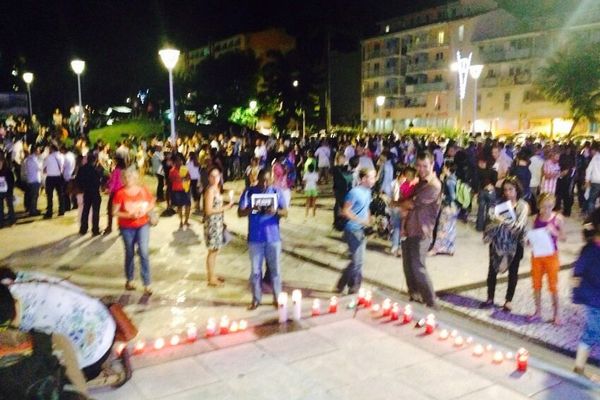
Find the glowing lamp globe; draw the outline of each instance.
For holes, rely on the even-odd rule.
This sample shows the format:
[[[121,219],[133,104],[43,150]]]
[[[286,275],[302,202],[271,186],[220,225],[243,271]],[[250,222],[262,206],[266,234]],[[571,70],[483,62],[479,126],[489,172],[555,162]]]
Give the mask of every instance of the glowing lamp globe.
[[[177,63],[180,53],[180,51],[175,49],[163,49],[159,51],[159,54],[163,63],[168,70],[172,70],[175,66]]]
[[[85,61],[84,61],[77,59],[72,61],[71,62],[71,67],[74,72],[78,75],[82,73],[84,71],[85,67]]]
[[[34,76],[33,73],[29,72],[25,72],[22,76],[23,79],[26,84],[31,84],[33,80]]]
[[[469,73],[471,77],[472,78],[476,80],[479,78],[482,72],[484,66],[482,65],[471,65],[469,68]]]
[[[380,107],[384,105],[386,97],[384,96],[377,96],[376,99],[376,104]]]

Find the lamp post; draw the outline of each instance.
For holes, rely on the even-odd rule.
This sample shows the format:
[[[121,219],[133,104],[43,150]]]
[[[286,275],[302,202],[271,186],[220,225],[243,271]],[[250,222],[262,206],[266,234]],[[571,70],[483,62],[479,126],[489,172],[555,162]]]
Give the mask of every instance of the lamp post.
[[[475,126],[477,115],[477,92],[478,88],[477,86],[478,80],[482,72],[484,65],[471,65],[469,69],[469,73],[471,77],[474,81],[474,89],[473,108],[473,112],[472,133],[474,137],[476,131]]]
[[[258,104],[256,100],[251,100],[249,103],[249,107],[252,113],[253,113],[253,117],[256,117],[255,114],[257,110]],[[256,130],[256,122],[254,121],[253,125],[253,129]]]
[[[168,70],[169,76],[170,109],[170,126],[171,130],[170,135],[170,140],[173,146],[177,145],[176,144],[175,121],[175,111],[173,89],[173,76],[172,72],[177,63],[181,51],[171,48],[159,50],[159,54],[163,63]]]
[[[71,62],[71,66],[72,70],[76,73],[77,77],[78,87],[79,109],[79,117],[80,133],[83,137],[83,111],[82,100],[81,89],[80,76],[85,68],[85,61],[80,60],[76,59]]]
[[[385,103],[386,97],[382,95],[376,97],[376,105],[377,103],[379,113],[382,120],[382,134],[385,129],[385,120],[382,116],[381,114],[382,108]]]
[[[30,85],[32,82],[34,77],[33,73],[29,72],[25,72],[22,76],[23,79],[27,86],[28,94],[29,115],[30,119],[32,116],[32,101],[31,96]]]
[[[463,102],[466,94],[466,90],[467,80],[471,63],[472,53],[469,53],[468,57],[461,57],[460,51],[457,51],[457,57],[456,62],[451,64],[451,71],[458,71],[459,83],[460,112],[458,128],[462,130],[463,112]]]
[[[302,118],[302,137],[305,137],[305,111],[304,107],[301,108]],[[298,88],[299,86],[299,81],[297,80],[293,80],[292,85],[294,88]]]

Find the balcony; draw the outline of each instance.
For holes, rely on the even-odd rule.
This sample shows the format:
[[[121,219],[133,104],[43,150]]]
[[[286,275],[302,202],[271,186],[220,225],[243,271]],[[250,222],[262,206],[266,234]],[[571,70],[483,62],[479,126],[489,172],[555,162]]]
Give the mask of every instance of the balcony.
[[[364,72],[363,77],[364,79],[382,77],[398,75],[400,75],[400,68],[398,67],[395,67],[391,68],[386,68],[378,70],[366,71]]]
[[[507,61],[519,59],[526,59],[532,57],[532,51],[529,47],[524,49],[510,49],[506,50],[504,49],[493,51],[495,50],[480,52],[480,58],[483,63],[490,63]]]
[[[368,60],[378,58],[391,57],[400,56],[400,49],[398,48],[385,48],[387,49],[374,50],[366,53],[365,58],[365,60]]]
[[[406,94],[417,93],[435,92],[446,91],[449,89],[449,84],[446,82],[433,82],[429,83],[420,83],[416,84],[406,85]]]
[[[481,83],[481,86],[485,88],[490,88],[498,86],[499,82],[498,78],[496,77],[487,77],[483,79]]]
[[[406,98],[404,103],[404,107],[407,108],[423,108],[427,107],[427,102],[425,99],[417,98]]]
[[[514,83],[517,84],[527,84],[531,83],[532,79],[531,77],[531,73],[527,72],[522,72],[514,76]]]
[[[407,73],[414,73],[426,71],[431,70],[436,70],[445,69],[449,68],[449,63],[445,60],[436,60],[430,61],[420,62],[416,64],[411,64],[407,66]]]
[[[394,87],[390,88],[374,88],[363,91],[363,96],[366,97],[374,97],[382,95],[387,96],[398,96],[400,93],[400,88],[398,87]]]
[[[430,41],[421,41],[417,43],[412,43],[407,46],[407,53],[427,50],[435,48],[445,47],[449,46],[449,41],[445,40],[441,43],[435,39]]]

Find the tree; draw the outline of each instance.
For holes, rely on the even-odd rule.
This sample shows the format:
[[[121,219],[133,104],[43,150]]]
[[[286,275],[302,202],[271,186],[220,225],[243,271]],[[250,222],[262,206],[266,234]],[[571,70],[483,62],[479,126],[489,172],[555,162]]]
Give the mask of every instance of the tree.
[[[269,60],[263,66],[261,70],[262,79],[259,96],[262,110],[274,116],[276,126],[281,131],[285,130],[291,120],[301,120],[303,111],[308,121],[313,121],[320,116],[319,92],[322,78],[316,69],[295,51],[288,52],[284,54],[279,51],[270,51],[267,55]]]
[[[583,118],[596,123],[597,115],[600,111],[600,50],[596,44],[577,42],[570,48],[566,48],[558,52],[545,66],[541,68],[540,75],[536,83],[538,90],[549,99],[557,103],[567,103],[573,118],[573,124],[569,133],[571,135],[575,127]]]
[[[189,88],[192,93],[191,105],[200,110],[211,110],[214,118],[226,122],[237,108],[248,106],[248,101],[256,96],[259,73],[259,63],[252,51],[234,51],[222,55],[217,58],[211,56],[200,63],[188,83]]]

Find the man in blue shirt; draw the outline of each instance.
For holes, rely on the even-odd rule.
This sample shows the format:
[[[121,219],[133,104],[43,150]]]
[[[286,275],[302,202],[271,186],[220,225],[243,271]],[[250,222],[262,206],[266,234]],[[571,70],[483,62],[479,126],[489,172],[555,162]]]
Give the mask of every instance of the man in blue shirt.
[[[239,202],[238,217],[248,217],[248,245],[251,263],[250,281],[252,289],[252,302],[247,309],[255,310],[260,304],[262,296],[262,266],[264,260],[271,275],[274,299],[273,305],[277,308],[277,299],[281,289],[280,263],[281,247],[281,240],[279,226],[280,217],[287,217],[288,212],[286,206],[285,200],[280,190],[271,186],[271,174],[270,170],[262,169],[258,175],[258,184],[247,188],[242,194]],[[252,205],[252,196],[259,194],[275,194],[276,203],[269,206]]]
[[[348,294],[356,293],[360,287],[362,279],[362,270],[364,255],[366,248],[366,237],[364,228],[370,224],[371,215],[370,217],[371,189],[376,181],[376,173],[374,169],[362,168],[358,171],[359,184],[347,193],[341,213],[341,214],[347,221],[344,228],[343,236],[348,245],[351,256],[350,262],[343,272],[336,286],[337,293],[342,293],[347,285],[348,287]]]

